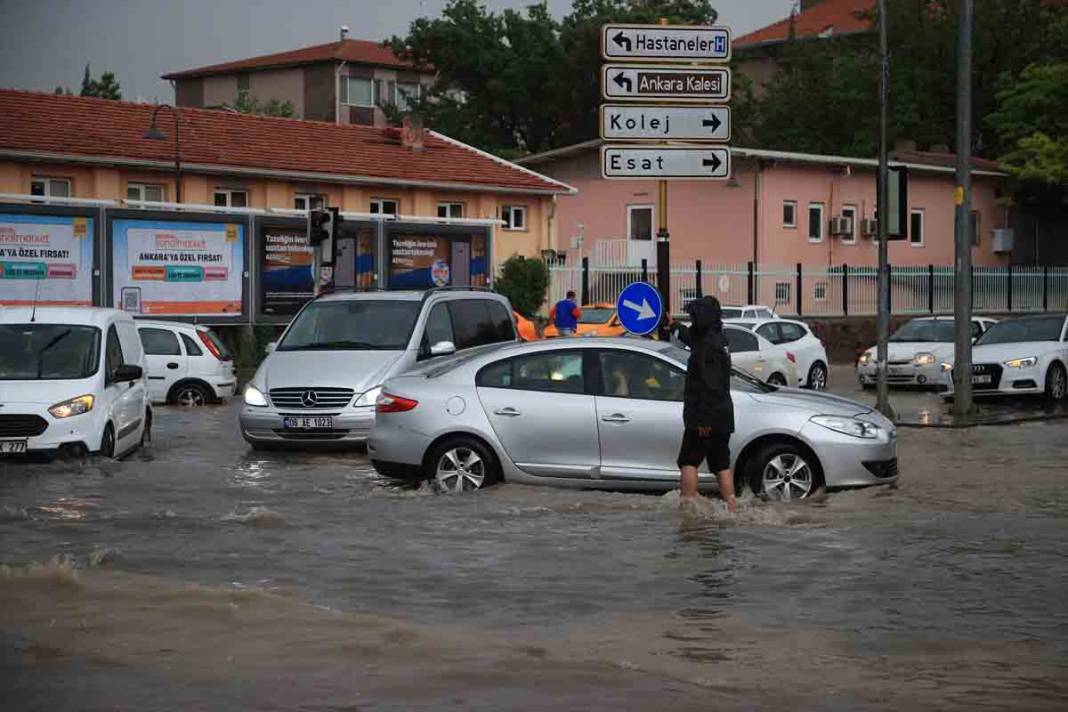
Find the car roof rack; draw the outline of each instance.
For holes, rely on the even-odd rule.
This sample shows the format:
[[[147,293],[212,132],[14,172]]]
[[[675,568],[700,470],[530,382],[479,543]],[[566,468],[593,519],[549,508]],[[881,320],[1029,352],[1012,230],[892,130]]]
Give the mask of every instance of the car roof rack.
[[[448,286],[433,287],[426,290],[423,295],[423,301],[435,294],[443,292],[481,292],[497,294],[492,288],[479,286],[457,286],[452,285]]]
[[[315,295],[314,299],[335,294],[344,293],[382,292],[387,290],[381,287],[330,287],[320,289],[319,293]]]

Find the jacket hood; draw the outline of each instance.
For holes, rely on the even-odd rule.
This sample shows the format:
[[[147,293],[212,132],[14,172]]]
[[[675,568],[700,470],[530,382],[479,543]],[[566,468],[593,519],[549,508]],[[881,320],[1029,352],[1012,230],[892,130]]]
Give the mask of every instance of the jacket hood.
[[[723,326],[721,305],[715,297],[709,296],[704,296],[688,304],[687,311],[691,318],[692,327],[696,332],[705,333],[710,330],[721,330]]]

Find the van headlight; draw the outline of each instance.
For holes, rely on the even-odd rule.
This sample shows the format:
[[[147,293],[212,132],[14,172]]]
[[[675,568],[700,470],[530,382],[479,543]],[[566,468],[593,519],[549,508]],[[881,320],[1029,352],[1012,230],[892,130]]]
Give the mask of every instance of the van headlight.
[[[868,352],[864,352],[859,358],[858,365],[863,366],[868,365],[871,361],[871,354]]]
[[[912,360],[913,365],[920,366],[928,366],[936,363],[936,358],[934,354],[929,352],[922,352],[915,354]]]
[[[1011,360],[1004,362],[1004,365],[1010,368],[1021,369],[1035,366],[1038,361],[1037,357],[1033,356],[1031,357]]]
[[[374,407],[377,399],[382,390],[382,386],[379,385],[361,394],[354,402],[354,407]]]
[[[94,396],[86,394],[58,403],[48,408],[49,413],[55,418],[60,419],[82,414],[91,411],[94,403]]]
[[[248,405],[258,407],[265,407],[268,405],[266,397],[261,391],[252,385],[248,385],[244,392],[244,402]]]
[[[819,415],[809,418],[811,422],[836,432],[864,439],[875,439],[882,429],[875,424],[848,417]]]

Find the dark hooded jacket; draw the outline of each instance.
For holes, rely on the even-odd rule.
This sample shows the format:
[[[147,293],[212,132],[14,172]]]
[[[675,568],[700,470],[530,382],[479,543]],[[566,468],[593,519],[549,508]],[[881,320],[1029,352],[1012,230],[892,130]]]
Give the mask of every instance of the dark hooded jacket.
[[[730,389],[731,360],[728,346],[723,330],[721,308],[718,300],[708,295],[691,303],[687,310],[692,320],[690,328],[679,324],[675,328],[679,339],[690,348],[691,354],[688,360],[683,414],[685,428],[711,427],[714,433],[730,433],[734,431],[734,415]]]

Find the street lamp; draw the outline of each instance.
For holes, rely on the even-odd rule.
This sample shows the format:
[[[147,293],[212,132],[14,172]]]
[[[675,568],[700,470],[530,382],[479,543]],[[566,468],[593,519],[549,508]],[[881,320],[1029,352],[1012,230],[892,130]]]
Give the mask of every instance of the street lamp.
[[[168,104],[160,104],[155,107],[151,116],[150,125],[143,138],[154,140],[166,140],[167,136],[157,125],[157,115],[161,109],[168,109],[173,115],[175,124],[174,128],[175,140],[175,174],[176,178],[175,187],[176,202],[181,204],[181,168],[179,122],[179,115],[176,108]]]

